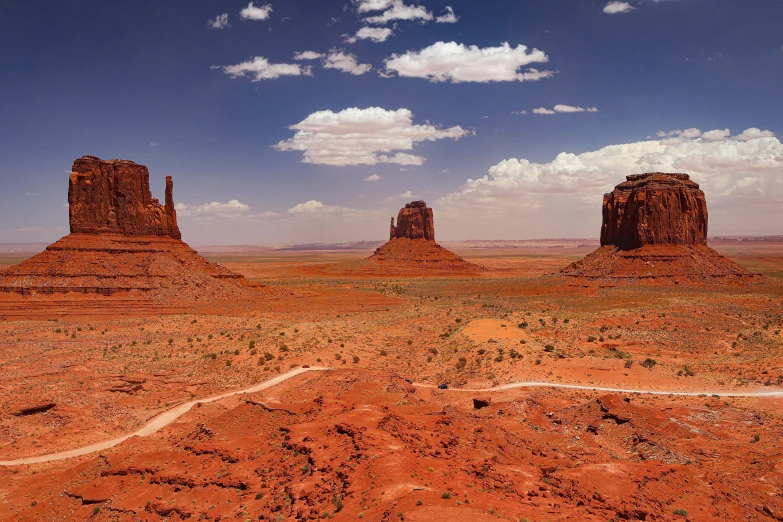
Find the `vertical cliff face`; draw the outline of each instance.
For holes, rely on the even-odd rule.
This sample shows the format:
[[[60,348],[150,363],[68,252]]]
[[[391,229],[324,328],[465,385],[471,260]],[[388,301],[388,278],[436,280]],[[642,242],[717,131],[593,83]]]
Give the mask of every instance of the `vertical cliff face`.
[[[434,223],[433,213],[432,209],[427,207],[425,201],[415,201],[408,204],[399,211],[396,228],[392,219],[390,234],[390,239],[398,238],[417,239],[435,240]]]
[[[648,245],[706,245],[708,217],[705,195],[687,174],[648,173],[637,175],[627,176],[627,181],[617,186],[614,191],[605,195],[603,205],[603,222],[601,234],[601,246],[609,245],[624,249],[633,249]]]
[[[173,182],[170,176],[166,178],[165,206],[152,197],[149,185],[149,172],[147,168],[131,161],[119,160],[105,161],[93,156],[85,156],[74,161],[69,184],[69,212],[71,232],[92,234],[109,233],[133,236],[156,236],[180,239],[173,199]]]

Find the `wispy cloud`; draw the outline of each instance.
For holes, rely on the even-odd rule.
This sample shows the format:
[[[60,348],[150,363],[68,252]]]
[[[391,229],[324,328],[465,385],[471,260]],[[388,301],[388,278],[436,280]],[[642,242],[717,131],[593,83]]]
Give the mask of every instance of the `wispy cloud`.
[[[228,13],[224,13],[219,15],[213,20],[209,20],[207,24],[208,28],[213,29],[227,29],[231,27],[231,26],[228,20]]]
[[[311,66],[302,66],[298,64],[275,64],[271,63],[265,58],[261,56],[257,56],[249,60],[238,64],[223,66],[214,65],[210,68],[222,70],[226,74],[233,78],[242,77],[251,77],[253,82],[272,79],[276,79],[282,76],[311,76]]]

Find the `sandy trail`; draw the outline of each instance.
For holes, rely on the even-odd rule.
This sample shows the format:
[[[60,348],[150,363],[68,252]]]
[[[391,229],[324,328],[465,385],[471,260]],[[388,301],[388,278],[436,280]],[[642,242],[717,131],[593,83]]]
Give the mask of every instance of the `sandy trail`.
[[[135,432],[114,439],[67,451],[8,461],[0,461],[0,466],[13,466],[43,463],[82,456],[112,448],[134,436],[148,436],[171,424],[198,403],[209,403],[240,394],[253,393],[270,388],[306,372],[335,370],[327,367],[313,367],[296,369],[249,388],[225,393],[208,398],[191,401],[177,406],[158,415],[147,424]],[[484,393],[531,387],[554,388],[615,393],[680,396],[707,396],[757,398],[783,398],[783,390],[735,392],[709,391],[687,391],[643,390],[612,388],[539,382],[517,382],[490,388],[476,389],[449,388],[443,392],[453,392]],[[414,383],[415,387],[437,389],[434,385]]]
[[[154,417],[151,421],[135,432],[113,439],[71,450],[50,454],[8,461],[0,461],[0,466],[11,466],[42,463],[81,456],[105,450],[118,445],[128,439],[135,436],[144,437],[152,434],[175,421],[198,403],[208,403],[218,401],[225,398],[244,393],[253,393],[267,389],[299,375],[311,371],[327,371],[331,368],[319,367],[299,368],[280,375],[250,388],[225,393],[208,398],[191,401],[181,404]]]

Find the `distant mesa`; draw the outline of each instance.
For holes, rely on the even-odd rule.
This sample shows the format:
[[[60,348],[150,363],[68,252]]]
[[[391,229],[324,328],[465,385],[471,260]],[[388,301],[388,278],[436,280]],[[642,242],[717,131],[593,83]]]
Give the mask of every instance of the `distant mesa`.
[[[126,160],[105,161],[93,156],[85,156],[75,161],[70,176],[68,196],[71,234],[48,246],[45,251],[0,273],[0,293],[25,296],[91,294],[106,296],[122,293],[132,298],[155,299],[162,301],[197,302],[225,299],[236,301],[253,293],[250,284],[241,276],[200,256],[181,240],[173,198],[173,182],[170,176],[166,178],[165,205],[151,197],[148,168]]]
[[[435,242],[435,235],[433,210],[427,206],[424,201],[415,201],[405,205],[398,214],[396,227],[393,216],[391,219],[390,238],[388,242],[376,250],[369,260],[375,263],[391,267],[425,268],[429,270],[439,270],[451,272],[464,272],[481,271],[482,267],[468,262]]]
[[[657,172],[629,176],[611,192],[604,195],[601,247],[581,260],[561,270],[563,275],[577,279],[614,281],[618,282],[646,280],[665,283],[724,281],[744,281],[756,277],[747,270],[706,246],[707,242],[708,214],[705,194],[687,174],[674,174]]]

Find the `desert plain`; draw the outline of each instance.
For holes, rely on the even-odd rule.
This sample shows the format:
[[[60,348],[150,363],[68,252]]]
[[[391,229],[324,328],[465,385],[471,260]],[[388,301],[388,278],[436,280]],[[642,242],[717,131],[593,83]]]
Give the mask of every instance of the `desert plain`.
[[[99,297],[4,295],[0,305],[0,520],[386,520],[390,521],[723,520],[783,520],[782,406],[783,402],[783,238],[714,238],[710,246],[760,277],[748,284],[686,284],[656,280],[626,284],[575,284],[558,271],[597,248],[597,240],[442,242],[443,246],[483,269],[469,274],[381,267],[366,260],[377,244],[311,245],[296,248],[204,247],[195,250],[258,285],[258,299],[231,302],[175,300],[142,305],[122,294]],[[192,401],[195,405],[158,430],[85,455],[57,460],[58,454],[135,433],[161,414]],[[16,244],[1,255],[0,270],[13,266],[32,254]],[[294,376],[263,390],[210,400],[216,396],[247,389],[289,372]],[[20,463],[40,456],[44,462]]]

